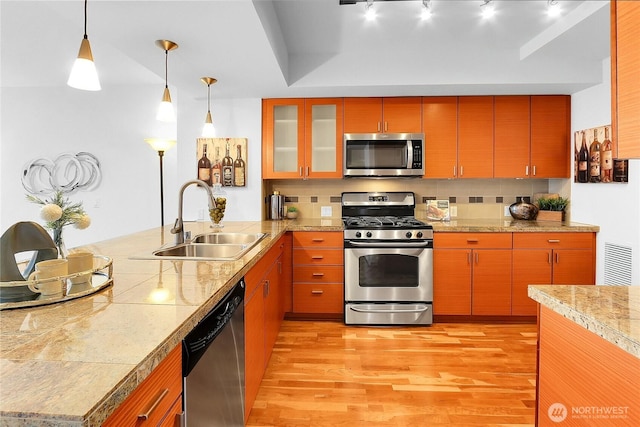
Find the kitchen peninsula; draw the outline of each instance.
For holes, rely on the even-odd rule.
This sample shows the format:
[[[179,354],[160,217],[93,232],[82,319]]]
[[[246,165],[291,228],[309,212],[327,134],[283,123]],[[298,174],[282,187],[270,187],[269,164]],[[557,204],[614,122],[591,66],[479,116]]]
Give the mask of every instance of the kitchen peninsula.
[[[185,336],[243,275],[251,269],[287,231],[342,231],[341,219],[300,219],[295,221],[225,222],[224,232],[269,233],[266,237],[240,260],[226,262],[162,261],[130,259],[135,255],[147,253],[174,240],[168,226],[85,246],[88,251],[113,258],[113,286],[96,294],[76,300],[41,307],[7,310],[1,312],[0,354],[0,426],[18,425],[79,427],[100,425],[181,341]],[[564,223],[520,223],[513,221],[485,221],[462,220],[455,222],[433,224],[436,232],[494,231],[507,232],[546,231],[553,232],[597,232],[599,227],[582,224]],[[209,222],[187,222],[184,228],[194,234],[210,232]],[[169,296],[164,302],[153,302],[149,297],[159,288],[167,289]]]

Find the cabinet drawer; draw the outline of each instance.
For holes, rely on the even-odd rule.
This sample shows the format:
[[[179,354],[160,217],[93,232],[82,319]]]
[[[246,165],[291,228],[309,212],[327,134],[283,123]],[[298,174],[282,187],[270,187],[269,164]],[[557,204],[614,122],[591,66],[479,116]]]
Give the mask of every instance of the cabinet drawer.
[[[182,365],[181,360],[182,348],[179,344],[131,394],[104,423],[102,427],[145,426],[156,426],[165,417],[181,394],[182,390]],[[140,419],[141,414],[147,414],[147,419]]]
[[[343,313],[344,307],[344,293],[342,284],[316,284],[296,283],[293,288],[294,296],[294,312],[299,313]]]
[[[174,403],[165,417],[159,425],[159,427],[176,427],[180,425],[180,417],[182,413],[182,400],[181,395]]]
[[[343,232],[293,232],[293,247],[314,247],[337,248],[343,248],[344,245],[343,240]]]
[[[434,248],[471,248],[494,249],[510,249],[512,246],[512,233],[463,233],[434,233]]]
[[[246,295],[250,295],[259,284],[261,283],[262,279],[271,267],[275,261],[283,252],[285,242],[284,237],[281,237],[277,243],[245,274],[246,291]]]
[[[296,248],[293,252],[293,261],[294,265],[306,264],[310,264],[314,265],[318,264],[327,265],[344,265],[343,257],[345,252],[341,249],[327,249],[329,250],[313,248]]]
[[[298,266],[294,267],[293,278],[294,284],[299,282],[304,283],[343,283],[343,266],[319,266]]]
[[[513,245],[515,249],[533,248],[550,249],[566,249],[570,248],[579,249],[592,249],[594,244],[595,238],[594,233],[587,232],[573,233],[562,233],[514,233],[513,240]]]

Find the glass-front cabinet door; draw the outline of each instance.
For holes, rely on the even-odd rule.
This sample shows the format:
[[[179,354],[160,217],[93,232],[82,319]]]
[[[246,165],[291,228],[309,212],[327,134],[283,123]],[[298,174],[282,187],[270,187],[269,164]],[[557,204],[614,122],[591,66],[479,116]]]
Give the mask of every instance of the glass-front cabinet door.
[[[343,98],[322,98],[320,99],[305,99],[305,163],[304,178],[342,178],[342,167],[343,115]]]
[[[266,179],[342,178],[342,98],[319,98],[317,99],[263,99],[263,162],[262,175]]]
[[[269,99],[263,101],[263,165],[262,172],[263,178],[301,178],[304,171],[303,167],[304,159],[304,148],[302,144],[304,133],[304,99]]]

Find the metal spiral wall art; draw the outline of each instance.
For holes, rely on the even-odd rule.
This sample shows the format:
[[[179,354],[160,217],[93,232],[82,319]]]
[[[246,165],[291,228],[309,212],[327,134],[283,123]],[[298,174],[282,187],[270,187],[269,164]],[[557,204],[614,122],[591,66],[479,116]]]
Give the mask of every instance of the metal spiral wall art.
[[[90,191],[98,187],[101,180],[100,162],[95,156],[87,152],[80,152],[76,154],[68,153],[61,154],[54,160],[39,158],[29,161],[23,168],[21,180],[23,186],[27,192],[34,195],[41,194],[49,194],[59,191],[69,194],[79,190]]]

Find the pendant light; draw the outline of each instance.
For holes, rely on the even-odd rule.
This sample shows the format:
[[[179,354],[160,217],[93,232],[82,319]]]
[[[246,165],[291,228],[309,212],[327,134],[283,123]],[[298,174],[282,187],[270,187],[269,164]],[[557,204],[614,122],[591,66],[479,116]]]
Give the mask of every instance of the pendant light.
[[[201,80],[204,84],[206,84],[208,89],[207,108],[207,112],[201,136],[207,138],[211,138],[216,136],[215,128],[214,127],[210,110],[210,88],[211,84],[215,84],[217,81],[217,79],[210,77],[202,77]]]
[[[171,100],[168,84],[168,52],[178,48],[177,44],[168,40],[157,40],[155,44],[165,51],[165,86],[161,102],[157,112],[156,119],[163,122],[176,122],[176,117],[175,112]]]
[[[84,1],[84,35],[77,58],[74,63],[67,84],[72,87],[83,90],[94,91],[99,91],[101,88],[92,54],[90,45],[87,34],[87,0]]]

